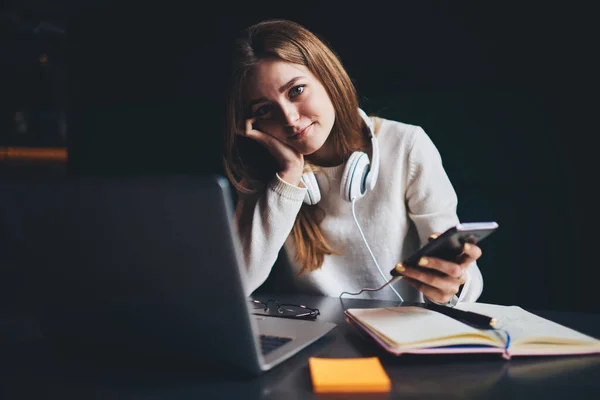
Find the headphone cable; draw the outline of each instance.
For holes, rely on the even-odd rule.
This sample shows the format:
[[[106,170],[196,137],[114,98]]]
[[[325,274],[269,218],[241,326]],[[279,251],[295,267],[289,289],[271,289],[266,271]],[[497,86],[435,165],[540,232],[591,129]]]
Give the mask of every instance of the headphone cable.
[[[378,291],[389,285],[394,282],[400,280],[402,276],[393,277],[389,280],[387,280],[378,263],[363,233],[357,218],[355,210],[356,197],[352,201],[352,212],[354,220],[361,236],[374,262],[382,277],[386,282],[384,285],[378,288],[366,288],[356,293],[343,292],[339,295],[340,299],[343,294],[356,295],[360,294],[364,291]],[[396,290],[393,286],[389,286],[401,301],[404,301],[400,294]]]

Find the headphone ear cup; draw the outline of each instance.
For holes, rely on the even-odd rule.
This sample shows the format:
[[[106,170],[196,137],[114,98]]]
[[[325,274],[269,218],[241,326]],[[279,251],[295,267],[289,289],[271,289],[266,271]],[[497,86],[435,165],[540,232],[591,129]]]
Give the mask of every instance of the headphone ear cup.
[[[318,203],[321,199],[321,195],[317,181],[315,176],[313,172],[306,172],[301,176],[301,180],[307,189],[303,202],[309,205],[314,205]]]
[[[367,190],[366,179],[370,169],[370,164],[368,155],[363,152],[353,152],[346,163],[346,165],[342,177],[340,187],[340,195],[346,200],[351,202],[354,199],[359,199],[363,197]]]

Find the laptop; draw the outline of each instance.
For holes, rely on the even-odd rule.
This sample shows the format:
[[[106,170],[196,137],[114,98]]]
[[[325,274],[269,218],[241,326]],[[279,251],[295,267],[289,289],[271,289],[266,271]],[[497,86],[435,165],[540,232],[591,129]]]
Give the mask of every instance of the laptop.
[[[318,320],[301,320],[254,315],[245,290],[245,271],[240,245],[233,227],[233,198],[229,182],[222,176],[172,176],[168,177],[67,177],[17,179],[0,181],[0,264],[22,270],[28,284],[21,289],[30,295],[44,335],[67,343],[97,346],[119,353],[150,356],[169,361],[197,364],[219,369],[233,369],[258,374],[274,367],[327,334],[336,324]]]

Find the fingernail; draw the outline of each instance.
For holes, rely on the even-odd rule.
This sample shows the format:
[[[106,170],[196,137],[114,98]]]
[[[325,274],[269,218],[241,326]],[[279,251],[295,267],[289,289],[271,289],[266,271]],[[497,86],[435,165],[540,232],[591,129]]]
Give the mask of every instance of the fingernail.
[[[418,265],[423,266],[424,266],[428,265],[429,261],[426,257],[421,257],[418,262]]]
[[[471,247],[471,244],[469,243],[464,243],[464,248],[463,246],[464,251],[468,251]]]
[[[398,263],[397,265],[396,263],[395,270],[398,272],[404,272],[406,269],[403,265],[402,263]]]

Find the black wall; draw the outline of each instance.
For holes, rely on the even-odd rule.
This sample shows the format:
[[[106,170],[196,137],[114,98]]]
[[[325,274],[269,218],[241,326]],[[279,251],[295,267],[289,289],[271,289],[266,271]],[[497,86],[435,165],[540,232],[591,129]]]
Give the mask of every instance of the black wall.
[[[370,4],[366,7],[297,5],[297,10],[288,6],[257,12],[253,3],[244,10],[230,3],[213,13],[192,5],[177,9],[171,5],[138,7],[98,1],[69,10],[68,44],[70,173],[158,174],[185,173],[199,174],[221,172],[219,132],[226,56],[231,39],[240,28],[264,18],[279,17],[294,19],[326,39],[340,56],[358,87],[362,107],[370,113],[422,126],[440,150],[449,175],[459,195],[459,215],[463,221],[496,220],[501,229],[481,245],[485,253],[479,263],[486,283],[481,301],[538,308],[599,311],[600,305],[595,279],[598,266],[592,234],[598,222],[595,195],[590,194],[595,185],[595,149],[590,142],[597,130],[587,117],[594,115],[596,72],[592,64],[595,45],[590,11],[572,3],[554,6],[538,2],[504,3],[474,2],[401,2],[393,7]]]

